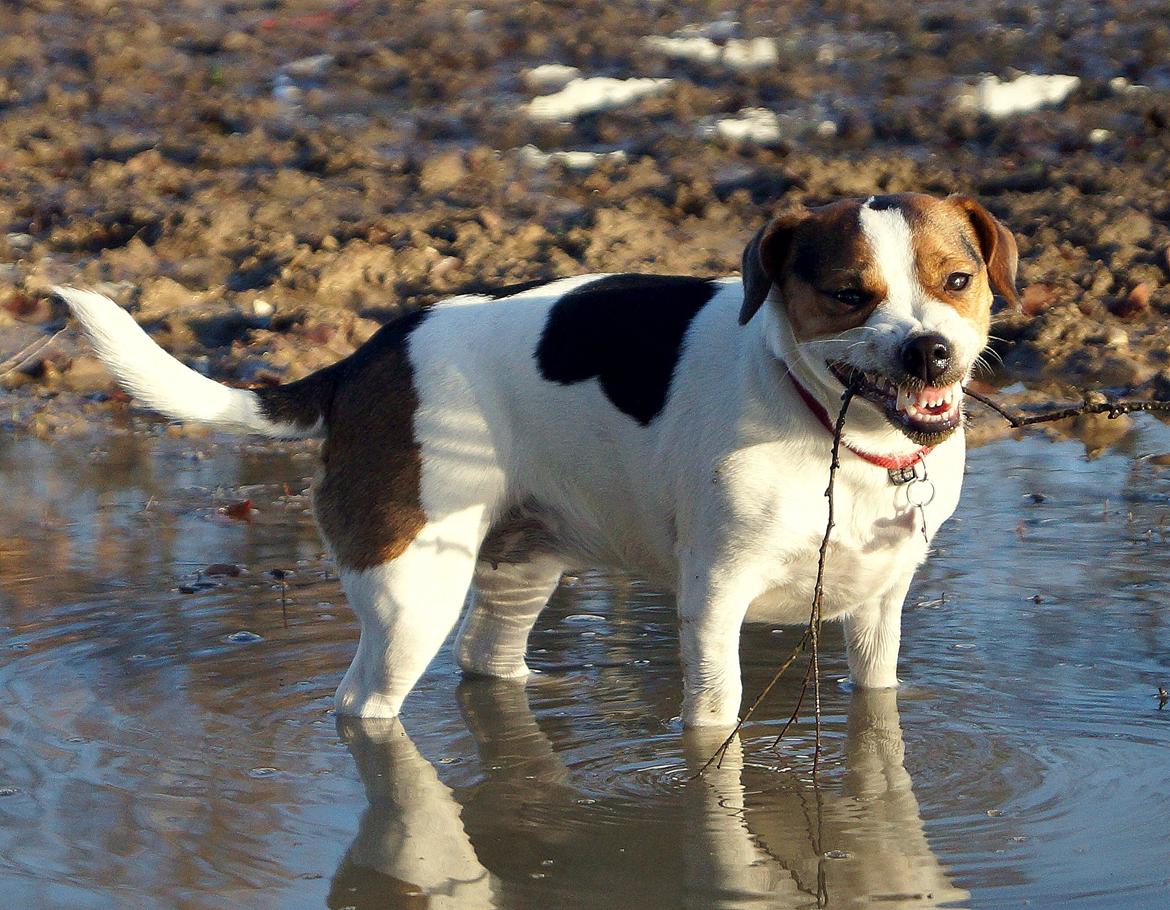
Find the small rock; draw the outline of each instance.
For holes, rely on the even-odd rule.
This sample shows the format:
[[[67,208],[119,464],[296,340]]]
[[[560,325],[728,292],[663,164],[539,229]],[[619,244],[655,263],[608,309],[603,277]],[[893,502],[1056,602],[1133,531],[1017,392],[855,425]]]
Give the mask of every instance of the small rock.
[[[221,46],[224,50],[236,52],[249,49],[254,43],[252,38],[247,33],[240,31],[233,31],[226,34],[221,42]]]
[[[272,96],[277,101],[292,105],[298,104],[303,99],[303,91],[293,83],[292,78],[284,73],[279,73],[273,81]]]
[[[462,267],[463,262],[459,257],[447,256],[439,260],[430,270],[430,277],[434,280],[438,281],[443,279],[453,272]]]
[[[1090,292],[1096,297],[1102,297],[1110,291],[1114,285],[1114,279],[1111,273],[1106,269],[1102,268],[1096,272],[1089,288]]]
[[[463,160],[463,154],[457,151],[453,151],[436,155],[426,160],[422,166],[419,177],[420,188],[427,193],[441,193],[453,188],[466,178],[468,172]]]
[[[238,577],[241,573],[241,569],[237,564],[217,563],[206,566],[205,573],[209,576],[215,576]]]
[[[580,75],[580,71],[577,67],[561,64],[543,64],[523,72],[522,78],[525,86],[535,91],[553,91],[558,90]]]
[[[1105,334],[1105,346],[1112,349],[1120,349],[1128,346],[1129,342],[1129,337],[1127,333],[1118,327],[1113,327]]]
[[[960,92],[957,100],[961,107],[972,108],[992,118],[1000,118],[1060,104],[1079,86],[1081,81],[1079,77],[1068,75],[1050,75],[1024,74],[1006,82],[993,75],[987,75],[972,89]]]
[[[268,317],[273,314],[274,308],[272,304],[262,299],[255,299],[252,305],[253,312],[260,317]]]
[[[1143,316],[1149,312],[1149,300],[1153,290],[1153,285],[1149,282],[1143,282],[1134,286],[1127,295],[1114,301],[1111,310],[1114,314],[1123,319],[1135,319]]]
[[[1055,287],[1049,284],[1033,284],[1026,287],[1020,295],[1021,308],[1025,315],[1034,316],[1047,309],[1055,301]]]
[[[646,97],[660,94],[668,89],[674,82],[668,78],[638,78],[620,79],[609,77],[574,78],[557,93],[536,97],[523,108],[530,118],[540,121],[570,121],[581,115],[606,111],[626,106]]]
[[[318,78],[326,74],[335,62],[336,58],[331,54],[320,54],[299,59],[286,64],[281,68],[283,72],[291,76],[301,78]]]

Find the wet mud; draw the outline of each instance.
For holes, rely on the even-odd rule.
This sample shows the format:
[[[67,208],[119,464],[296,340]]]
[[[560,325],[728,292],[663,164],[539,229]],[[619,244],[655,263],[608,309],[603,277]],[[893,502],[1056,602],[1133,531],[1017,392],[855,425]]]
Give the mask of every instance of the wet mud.
[[[0,355],[7,359],[64,324],[45,291],[55,281],[97,286],[129,307],[163,345],[218,378],[243,385],[295,378],[348,352],[395,313],[456,293],[593,271],[633,270],[702,275],[734,273],[746,238],[778,206],[878,191],[965,192],[981,198],[1019,236],[1025,317],[1004,317],[994,329],[1005,382],[1022,379],[1056,391],[1092,385],[1163,395],[1170,386],[1164,320],[1170,308],[1170,26],[1165,3],[970,5],[855,2],[771,4],[341,2],[115,3],[41,1],[0,8]],[[43,350],[5,366],[6,424],[58,433],[88,399],[112,394],[106,375],[68,331]],[[1048,106],[1001,116],[980,112],[979,86],[987,73],[1009,82],[1021,72],[1077,76],[1076,87]],[[545,116],[531,103],[555,94],[572,75],[661,81],[610,109]]]

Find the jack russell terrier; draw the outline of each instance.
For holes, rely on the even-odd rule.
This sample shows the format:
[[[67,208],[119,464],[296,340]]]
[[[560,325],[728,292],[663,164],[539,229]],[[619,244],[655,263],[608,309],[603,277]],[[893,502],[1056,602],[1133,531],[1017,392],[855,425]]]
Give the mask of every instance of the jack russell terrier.
[[[741,280],[626,274],[584,276],[456,298],[393,320],[350,357],[296,382],[266,390],[226,388],[184,366],[153,343],[126,312],[105,296],[59,288],[107,367],[139,402],[173,418],[276,437],[323,437],[322,469],[314,490],[315,515],[361,629],[356,654],[335,695],[339,714],[392,718],[459,618],[469,589],[473,592],[454,643],[458,662],[469,674],[523,678],[528,634],[566,569],[601,565],[629,571],[677,594],[684,687],[682,718],[687,726],[733,726],[740,707],[739,634],[743,622],[801,623],[808,617],[828,505],[825,494],[835,419],[847,385],[857,394],[845,422],[835,494],[838,519],[828,549],[822,616],[844,621],[852,681],[864,688],[895,687],[902,603],[931,538],[958,503],[965,456],[961,386],[987,343],[993,289],[1015,306],[1016,244],[1010,232],[971,198],[899,194],[783,212],[758,232],[744,251]]]

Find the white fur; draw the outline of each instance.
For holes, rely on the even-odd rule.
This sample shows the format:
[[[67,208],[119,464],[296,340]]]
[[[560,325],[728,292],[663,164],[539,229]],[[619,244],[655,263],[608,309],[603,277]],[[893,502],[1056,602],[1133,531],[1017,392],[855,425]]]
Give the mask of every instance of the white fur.
[[[979,332],[953,308],[921,286],[916,265],[917,255],[909,224],[903,212],[896,208],[874,210],[867,205],[860,210],[860,222],[863,233],[872,248],[888,290],[888,295],[868,324],[880,332],[884,343],[875,354],[895,362],[903,340],[913,334],[936,333],[948,338],[955,361],[971,364],[984,346]]]
[[[212,380],[185,366],[162,349],[147,335],[128,313],[107,297],[97,293],[73,288],[57,287],[52,290],[67,303],[93,345],[95,352],[128,392],[146,406],[175,419],[211,424],[225,429],[284,438],[312,437],[320,434],[320,426],[308,429],[270,421],[261,413],[257,396],[250,391],[230,388]]]
[[[534,355],[551,308],[565,293],[598,276],[564,280],[500,301],[465,296],[437,306],[409,337],[408,349],[419,405],[413,424],[422,459],[421,500],[429,523],[401,556],[378,568],[340,572],[347,595],[362,624],[357,654],[336,695],[339,713],[396,717],[406,696],[457,621],[473,576],[478,589],[455,646],[459,663],[469,672],[522,677],[527,635],[563,567],[608,566],[635,573],[677,594],[684,679],[683,721],[689,726],[733,725],[740,707],[739,632],[742,622],[803,623],[808,618],[824,526],[831,437],[793,390],[788,369],[835,415],[842,389],[825,367],[825,345],[849,350],[851,361],[881,367],[887,350],[934,319],[917,289],[902,224],[884,215],[875,221],[864,215],[893,291],[870,325],[814,346],[796,344],[781,307],[771,303],[743,328],[737,324],[743,293],[738,279],[726,279],[690,324],[664,409],[645,427],[611,404],[595,379],[564,386],[542,378]],[[902,600],[927,547],[921,514],[882,469],[844,451],[834,494],[837,522],[829,547],[823,616],[846,622],[849,668],[859,687],[895,686]],[[94,295],[65,292],[107,362],[142,400],[173,415],[250,428],[259,426],[250,393],[225,391],[167,358],[121,311]],[[556,544],[524,565],[494,567],[476,557],[491,525],[512,508],[532,504],[545,516]],[[925,511],[926,537],[932,536],[958,503],[965,448],[960,429],[925,459],[936,496]],[[846,440],[868,451],[899,455],[917,447],[866,402],[860,400],[848,413]]]
[[[456,644],[457,658],[466,671],[521,677],[526,637],[562,567],[610,566],[633,572],[677,593],[685,684],[683,719],[689,726],[733,724],[740,706],[739,630],[744,620],[802,624],[809,616],[819,546],[827,518],[826,486],[831,438],[796,395],[773,346],[788,335],[780,309],[768,307],[743,329],[736,322],[743,295],[738,280],[727,280],[691,324],[665,409],[646,427],[614,408],[595,380],[564,386],[543,380],[533,355],[553,303],[588,277],[556,283],[502,302],[462,298],[437,307],[413,334],[409,348],[421,404],[415,427],[422,448],[424,509],[436,522],[480,506],[485,522],[434,545],[413,545],[406,556],[347,585],[353,606],[389,635],[375,647],[362,647],[339,696],[338,710],[394,713],[409,689],[404,672],[386,693],[387,672],[356,669],[377,656],[418,673],[453,625],[487,525],[517,503],[535,502],[555,518],[558,552],[522,567],[475,567],[477,592]],[[824,616],[847,621],[851,672],[859,686],[895,686],[901,604],[914,570],[926,553],[920,514],[881,469],[845,452],[836,488],[837,523],[829,553]],[[926,512],[927,534],[932,536],[957,503],[964,459],[963,435],[957,433],[928,456],[928,470],[938,493]],[[875,427],[859,403],[849,438],[901,451],[916,447],[891,427]],[[415,613],[407,632],[391,632],[403,610]],[[839,386],[824,393],[825,407],[835,413]],[[360,683],[379,690],[372,702],[368,690],[347,701]],[[363,644],[372,627],[363,621]]]

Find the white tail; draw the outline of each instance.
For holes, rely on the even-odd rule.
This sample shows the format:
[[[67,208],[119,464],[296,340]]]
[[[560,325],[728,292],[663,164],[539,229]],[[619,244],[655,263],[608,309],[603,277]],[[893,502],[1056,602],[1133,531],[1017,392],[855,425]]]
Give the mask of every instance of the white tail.
[[[174,419],[210,424],[228,430],[288,438],[310,437],[320,435],[320,424],[312,427],[272,420],[265,416],[261,397],[256,392],[228,387],[212,380],[184,365],[161,348],[149,337],[127,312],[106,296],[94,292],[58,286],[52,291],[67,303],[89,338],[97,355],[127,391],[144,405]]]

